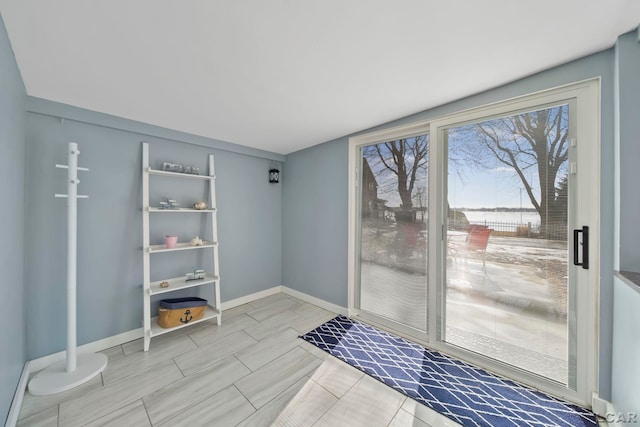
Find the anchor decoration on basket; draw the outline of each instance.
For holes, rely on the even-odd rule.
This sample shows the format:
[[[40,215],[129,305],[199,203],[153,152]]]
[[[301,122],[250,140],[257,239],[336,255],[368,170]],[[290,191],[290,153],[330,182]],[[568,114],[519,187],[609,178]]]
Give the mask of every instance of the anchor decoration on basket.
[[[186,324],[190,322],[193,318],[191,315],[191,310],[187,309],[184,314],[184,320],[181,316],[180,321],[181,323]]]
[[[163,328],[171,328],[183,326],[190,323],[194,323],[204,318],[207,307],[207,300],[202,298],[194,297],[182,297],[184,298],[167,299],[159,301],[158,318],[158,325]]]

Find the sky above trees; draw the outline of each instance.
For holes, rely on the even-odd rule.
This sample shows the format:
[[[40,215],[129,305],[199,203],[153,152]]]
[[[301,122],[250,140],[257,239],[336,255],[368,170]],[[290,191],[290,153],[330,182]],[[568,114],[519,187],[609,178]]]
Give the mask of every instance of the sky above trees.
[[[561,105],[449,128],[447,132],[449,146],[448,173],[448,193],[450,208],[510,207],[535,208],[540,211],[559,210],[566,212],[566,200],[560,200],[557,189],[567,174],[568,142],[568,105]],[[363,154],[369,163],[378,184],[378,197],[387,200],[387,206],[398,207],[407,203],[406,191],[411,190],[414,207],[417,191],[422,191],[421,196],[425,197],[427,182],[428,134],[364,147]]]

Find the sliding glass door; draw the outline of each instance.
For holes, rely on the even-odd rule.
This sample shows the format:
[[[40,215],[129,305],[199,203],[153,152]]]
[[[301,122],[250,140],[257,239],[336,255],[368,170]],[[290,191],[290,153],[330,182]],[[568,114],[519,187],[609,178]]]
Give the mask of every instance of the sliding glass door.
[[[422,334],[426,333],[427,303],[427,243],[428,239],[427,206],[429,134],[422,134],[366,145],[359,147],[358,217],[359,221],[359,277],[358,308],[364,313],[374,317],[383,322],[391,322]]]
[[[568,260],[569,230],[577,227],[569,214],[574,211],[576,174],[569,175],[569,159],[575,156],[569,142],[574,137],[569,104],[564,103],[532,111],[452,126],[442,130],[443,139],[447,144],[448,191],[447,198],[445,330],[443,341],[565,385],[575,387],[576,371],[575,276]]]
[[[565,398],[588,405],[597,383],[597,292],[599,272],[597,249],[599,245],[599,88],[594,80],[429,120],[356,136],[350,141],[350,314],[420,341],[433,348]]]

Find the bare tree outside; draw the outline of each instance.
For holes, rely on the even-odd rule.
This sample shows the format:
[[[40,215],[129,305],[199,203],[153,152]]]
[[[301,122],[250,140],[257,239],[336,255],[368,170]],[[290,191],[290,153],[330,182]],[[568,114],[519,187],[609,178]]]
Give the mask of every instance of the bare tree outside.
[[[417,206],[418,211],[420,214],[420,223],[424,223],[425,216],[427,205],[427,191],[426,187],[421,187],[419,186],[415,192],[414,198],[414,202]]]
[[[413,201],[416,195],[415,188],[421,172],[427,169],[429,142],[429,135],[425,134],[414,137],[400,139],[366,147],[364,151],[364,155],[372,166],[375,175],[381,185],[382,192],[396,192],[399,199],[399,208],[400,212],[410,213],[413,209]],[[394,178],[389,180],[389,175]]]
[[[566,199],[559,197],[557,189],[566,173],[568,154],[568,105],[563,105],[534,111],[457,127],[454,135],[449,135],[450,149],[465,152],[466,166],[487,169],[494,168],[496,163],[512,169],[522,183],[525,193],[540,216],[541,234],[546,235],[549,227],[554,224],[566,224]]]

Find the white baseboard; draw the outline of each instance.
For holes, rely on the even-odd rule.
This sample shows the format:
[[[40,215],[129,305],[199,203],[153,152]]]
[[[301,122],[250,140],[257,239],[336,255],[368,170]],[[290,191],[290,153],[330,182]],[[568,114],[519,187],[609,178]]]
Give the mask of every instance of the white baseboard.
[[[80,353],[93,353],[105,350],[109,348],[129,342],[143,337],[143,328],[139,328],[134,330],[129,331],[79,346],[77,350]],[[62,351],[50,355],[41,357],[37,359],[32,360],[30,368],[31,372],[36,372],[41,370],[58,361],[65,359],[66,355],[66,351]]]
[[[143,337],[143,329],[139,328],[134,330],[129,331],[86,344],[78,347],[78,352],[93,353],[105,350],[109,348],[129,342]],[[221,303],[223,310],[228,309],[265,297],[281,292],[281,286],[275,286],[275,287],[261,291],[245,296]],[[61,351],[56,353],[38,358],[31,361],[30,372],[36,372],[41,370],[52,364],[64,359],[66,356],[66,351]]]
[[[282,286],[282,292],[314,305],[336,313],[347,316],[348,314],[348,309],[321,299],[284,286]]]
[[[271,288],[248,295],[231,300],[220,303],[223,311],[229,309],[254,301],[258,299],[266,297],[282,292],[282,286],[276,286]]]
[[[606,424],[604,424],[608,426],[613,424],[608,420],[612,419],[612,415],[614,420],[618,413],[616,410],[614,406],[611,402],[607,402],[607,410],[606,415],[602,415],[596,414],[598,415],[604,418],[605,418]]]
[[[25,363],[9,413],[6,426],[13,427],[17,422],[23,399],[31,373],[37,372],[65,358],[67,351],[62,351],[38,358]],[[276,286],[271,288],[221,303],[223,311],[241,305],[282,292],[314,305],[339,314],[348,315],[348,309],[284,286]],[[133,330],[82,345],[78,347],[78,353],[94,353],[138,339],[143,337],[143,328]]]
[[[66,351],[62,351],[53,354],[34,359],[25,363],[10,409],[6,424],[7,427],[13,427],[17,422],[23,399],[28,385],[28,381],[31,374],[39,371],[57,362],[65,359],[66,355]],[[126,343],[139,338],[143,338],[143,329],[139,328],[129,331],[79,346],[77,350],[80,353],[93,353],[105,350],[112,347]]]
[[[597,415],[602,417],[606,417],[606,415],[609,411],[610,408],[613,408],[612,403],[604,399],[600,398],[597,392],[593,392],[591,402],[592,411]]]
[[[31,362],[27,361],[24,365],[10,408],[5,426],[6,427],[14,427],[17,423],[22,403],[28,382],[31,371]]]

